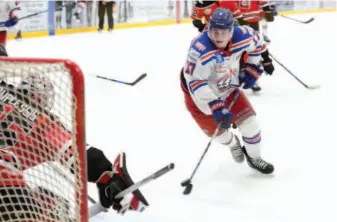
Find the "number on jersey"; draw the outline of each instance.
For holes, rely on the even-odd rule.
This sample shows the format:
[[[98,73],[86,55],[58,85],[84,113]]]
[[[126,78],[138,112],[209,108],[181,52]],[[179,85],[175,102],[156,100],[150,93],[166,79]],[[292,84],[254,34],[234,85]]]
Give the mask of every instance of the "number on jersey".
[[[239,7],[243,9],[250,9],[251,3],[251,1],[249,0],[240,0],[239,2],[238,0]]]
[[[193,72],[195,68],[196,64],[194,62],[188,61],[187,60],[185,67],[185,73],[191,75],[193,75]]]

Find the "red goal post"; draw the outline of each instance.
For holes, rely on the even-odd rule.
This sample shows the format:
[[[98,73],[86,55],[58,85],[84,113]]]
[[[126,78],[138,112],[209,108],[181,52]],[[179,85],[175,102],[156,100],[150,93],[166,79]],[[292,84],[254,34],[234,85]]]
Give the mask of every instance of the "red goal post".
[[[16,84],[21,80],[32,74],[37,74],[51,80],[55,92],[51,112],[60,118],[60,120],[71,133],[71,144],[74,149],[73,157],[74,156],[73,173],[69,173],[70,166],[61,165],[61,161],[56,151],[51,151],[51,148],[44,144],[39,146],[38,151],[48,156],[48,160],[52,159],[55,161],[49,161],[58,166],[64,174],[62,176],[51,169],[44,163],[35,167],[27,169],[28,173],[23,175],[29,187],[41,186],[62,197],[69,203],[69,215],[59,214],[61,221],[88,221],[87,173],[86,165],[85,132],[85,105],[84,76],[79,66],[70,60],[62,59],[26,58],[18,58],[0,57],[0,79],[8,83]],[[11,206],[5,205],[1,199],[4,195],[0,196],[0,207],[2,210],[8,207],[14,207],[15,203]],[[3,151],[8,148],[8,144],[4,143],[2,148],[0,144],[0,160]],[[3,218],[5,213],[0,210],[0,221],[5,221]],[[49,217],[46,221],[59,221]],[[1,165],[0,161],[0,171],[5,169]],[[0,103],[5,104],[1,99],[1,92],[0,95]],[[11,161],[4,163],[10,165]],[[22,158],[28,158],[31,156],[25,156]],[[20,163],[22,167],[25,163]],[[38,156],[32,159],[42,157]]]

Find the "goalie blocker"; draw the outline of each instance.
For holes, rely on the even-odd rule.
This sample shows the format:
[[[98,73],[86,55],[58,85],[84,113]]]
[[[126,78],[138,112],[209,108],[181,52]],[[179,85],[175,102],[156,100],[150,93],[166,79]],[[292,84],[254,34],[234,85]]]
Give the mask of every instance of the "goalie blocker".
[[[5,184],[1,181],[0,192],[0,217],[6,221],[21,219],[32,219],[42,221],[52,218],[59,221],[59,215],[63,214],[68,215],[69,205],[67,200],[55,194],[51,191],[43,187],[39,187],[32,189],[26,184],[21,173],[11,173],[11,184]],[[127,210],[142,211],[148,206],[148,203],[140,191],[136,190],[131,194],[119,199],[115,199],[116,195],[130,186],[134,184],[126,168],[126,160],[125,153],[122,153],[117,156],[113,166],[111,162],[107,159],[102,151],[91,146],[87,151],[88,160],[88,181],[96,184],[98,189],[100,202],[105,209],[111,207],[119,213],[124,214]],[[1,179],[5,179],[8,174],[3,172],[7,170],[0,165],[0,173]],[[13,178],[17,178],[15,184],[13,184]],[[45,215],[45,218],[41,218],[41,215]]]
[[[49,111],[53,101],[53,92],[52,83],[47,79],[35,75],[23,80],[19,85],[8,84],[4,80],[0,80],[0,118],[1,122],[0,139],[0,221],[45,221],[49,220],[56,221],[63,216],[69,214],[69,204],[68,200],[41,186],[35,187],[30,187],[24,177],[23,172],[26,170],[47,162],[56,160],[72,168],[72,149],[69,143],[70,133],[56,116]],[[92,146],[88,146],[87,155],[88,182],[96,183],[98,189],[100,202],[105,209],[111,207],[119,213],[124,214],[127,210],[142,211],[148,204],[139,190],[135,191],[131,194],[118,199],[115,198],[116,194],[134,184],[127,170],[125,153],[119,154],[113,164],[108,160],[102,151]],[[0,56],[8,56],[5,48],[0,45]],[[51,149],[50,154],[42,149],[42,143]],[[52,139],[58,137],[58,142]],[[54,153],[58,155],[49,155]]]

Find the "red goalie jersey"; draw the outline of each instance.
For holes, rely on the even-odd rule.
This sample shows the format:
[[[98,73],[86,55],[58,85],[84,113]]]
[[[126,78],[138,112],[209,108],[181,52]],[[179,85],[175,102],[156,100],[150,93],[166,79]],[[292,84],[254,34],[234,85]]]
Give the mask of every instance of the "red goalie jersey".
[[[71,143],[71,134],[65,129],[60,121],[52,114],[47,111],[48,101],[51,98],[48,92],[44,92],[47,97],[40,97],[30,94],[28,90],[24,88],[17,88],[2,81],[0,84],[0,122],[1,126],[0,139],[0,187],[13,186],[25,186],[25,181],[22,172],[27,169],[31,168],[47,161],[53,161],[55,157],[60,158],[61,162],[68,158],[63,155],[71,155],[72,150],[69,150]],[[69,152],[64,152],[65,149]]]
[[[250,23],[254,22],[258,22],[264,17],[264,13],[263,8],[267,6],[268,6],[268,1],[264,0],[240,0],[236,3],[238,3],[238,6],[242,14],[244,21]]]

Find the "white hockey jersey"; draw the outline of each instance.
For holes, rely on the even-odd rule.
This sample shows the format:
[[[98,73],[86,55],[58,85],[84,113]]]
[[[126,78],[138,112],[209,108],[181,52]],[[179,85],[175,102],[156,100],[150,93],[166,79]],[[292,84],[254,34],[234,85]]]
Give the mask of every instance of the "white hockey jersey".
[[[19,1],[7,0],[8,1],[1,0],[0,3],[0,22],[4,22],[8,20],[10,16],[14,16],[18,17],[18,15],[20,8]],[[7,30],[7,28],[5,27],[0,27],[0,31],[3,30]]]
[[[209,107],[208,103],[219,98],[226,99],[234,89],[239,87],[240,62],[241,56],[245,51],[248,55],[247,63],[254,65],[259,67],[259,73],[262,74],[263,70],[261,67],[261,53],[263,49],[263,39],[251,28],[247,26],[234,26],[233,31],[233,35],[226,51],[219,49],[213,44],[208,35],[208,31],[204,31],[192,41],[188,54],[186,63],[184,69],[184,77],[186,81],[186,85],[194,102],[199,109],[201,111],[207,115],[211,115],[212,113]]]

